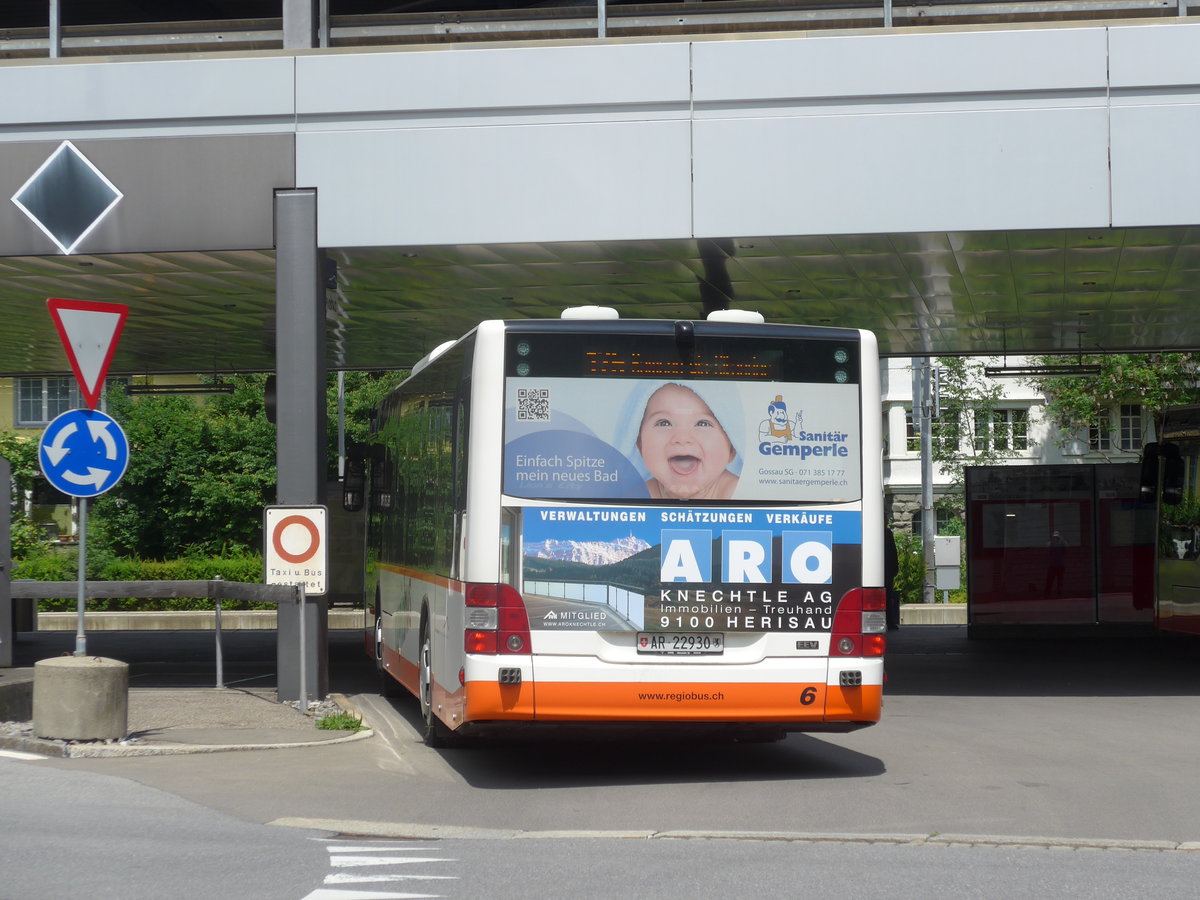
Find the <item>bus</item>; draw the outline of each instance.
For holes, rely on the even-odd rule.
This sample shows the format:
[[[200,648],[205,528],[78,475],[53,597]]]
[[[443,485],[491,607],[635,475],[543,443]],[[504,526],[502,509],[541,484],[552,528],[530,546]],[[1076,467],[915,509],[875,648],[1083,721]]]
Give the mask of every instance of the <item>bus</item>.
[[[1171,408],[1166,412],[1158,441],[1146,445],[1143,451],[1141,488],[1143,496],[1157,499],[1157,564],[1155,576],[1155,624],[1158,630],[1200,634],[1200,406]]]
[[[768,324],[757,313],[722,311],[702,320],[630,320],[602,306],[567,309],[560,319],[488,321],[427,355],[375,411],[371,438],[369,615],[366,643],[378,663],[384,693],[416,695],[430,745],[444,745],[466,735],[550,723],[720,726],[745,739],[774,740],[791,731],[852,731],[880,720],[886,623],[883,579],[882,430],[877,344],[873,334],[861,330]]]

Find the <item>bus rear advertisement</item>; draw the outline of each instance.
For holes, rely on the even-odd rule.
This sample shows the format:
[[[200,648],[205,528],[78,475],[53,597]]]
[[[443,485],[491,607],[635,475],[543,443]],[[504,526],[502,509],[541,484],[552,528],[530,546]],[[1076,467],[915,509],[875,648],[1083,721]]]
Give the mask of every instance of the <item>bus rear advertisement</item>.
[[[423,360],[382,405],[376,417],[371,540],[375,562],[374,645],[386,690],[401,684],[418,697],[431,743],[500,723],[701,722],[778,735],[791,730],[853,730],[880,719],[885,624],[882,560],[882,500],[878,360],[873,336],[862,331],[769,325],[727,314],[710,321],[617,320],[611,317],[484,322],[468,336]]]

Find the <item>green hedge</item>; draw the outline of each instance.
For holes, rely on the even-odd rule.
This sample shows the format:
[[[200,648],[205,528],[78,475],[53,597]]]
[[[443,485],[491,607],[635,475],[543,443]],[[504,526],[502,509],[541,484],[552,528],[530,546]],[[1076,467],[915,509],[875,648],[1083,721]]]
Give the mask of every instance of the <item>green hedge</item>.
[[[256,554],[231,557],[198,557],[161,561],[116,557],[88,561],[88,579],[114,581],[150,581],[209,580],[218,576],[227,581],[261,583],[263,572],[262,557]],[[30,555],[14,564],[13,578],[43,581],[77,581],[78,552],[71,549]],[[144,598],[88,599],[88,610],[209,610],[214,608],[214,600],[207,598]],[[39,600],[39,611],[73,611],[76,607],[76,598]],[[275,604],[222,601],[222,609],[275,609]]]

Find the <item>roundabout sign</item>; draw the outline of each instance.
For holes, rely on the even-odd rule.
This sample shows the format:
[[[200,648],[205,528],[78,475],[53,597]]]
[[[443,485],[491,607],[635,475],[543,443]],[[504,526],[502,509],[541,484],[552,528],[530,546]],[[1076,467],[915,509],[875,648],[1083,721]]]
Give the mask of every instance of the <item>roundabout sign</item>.
[[[66,495],[79,498],[91,498],[104,493],[116,485],[125,473],[129,462],[129,446],[127,438],[117,422],[106,414],[98,411],[76,409],[62,413],[47,426],[40,440],[38,457],[42,473],[53,487]]]

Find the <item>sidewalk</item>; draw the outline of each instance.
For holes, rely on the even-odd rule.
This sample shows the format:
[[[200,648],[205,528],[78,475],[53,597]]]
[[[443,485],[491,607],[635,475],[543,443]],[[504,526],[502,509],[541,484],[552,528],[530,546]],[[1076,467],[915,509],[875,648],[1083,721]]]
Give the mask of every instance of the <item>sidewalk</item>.
[[[353,703],[337,693],[305,715],[291,705],[276,702],[274,689],[218,688],[134,688],[128,694],[128,737],[122,741],[69,741],[38,739],[33,733],[30,720],[0,721],[0,748],[49,756],[66,758],[161,755],[239,750],[296,748],[359,740],[372,736],[372,731],[333,731],[316,728],[321,717],[343,710],[361,718]],[[0,709],[23,711],[32,709],[33,668],[0,670]]]

